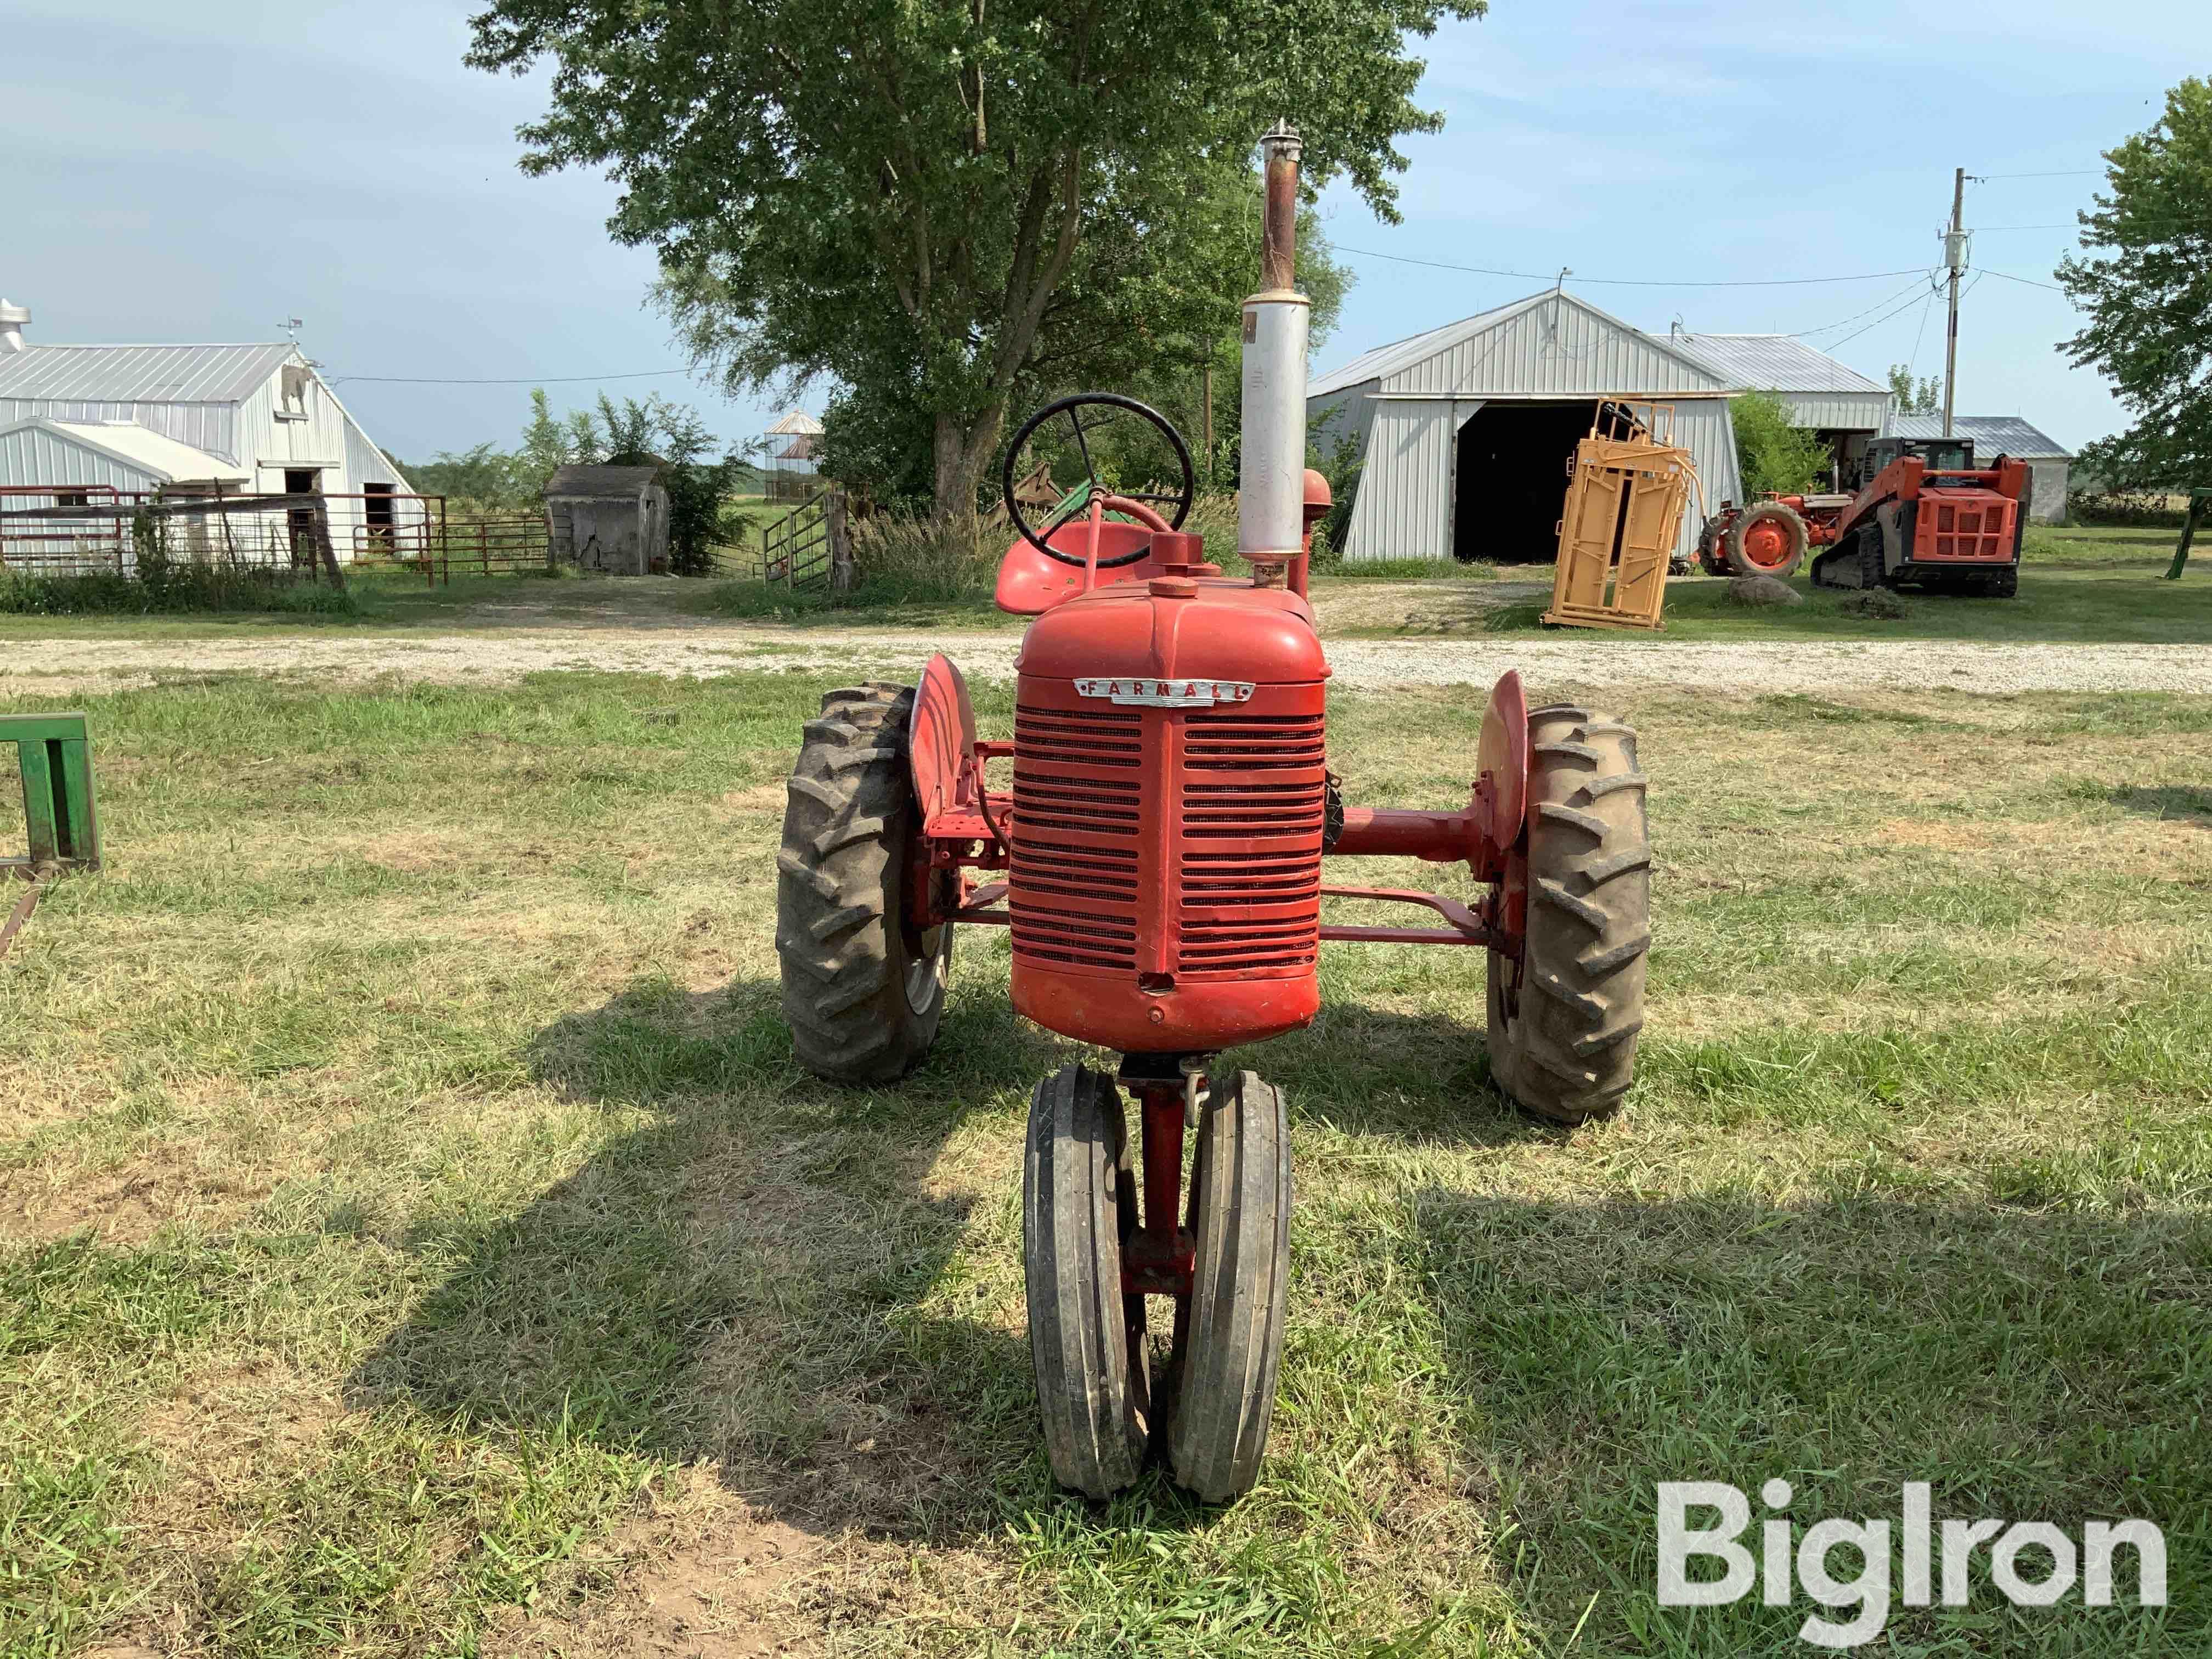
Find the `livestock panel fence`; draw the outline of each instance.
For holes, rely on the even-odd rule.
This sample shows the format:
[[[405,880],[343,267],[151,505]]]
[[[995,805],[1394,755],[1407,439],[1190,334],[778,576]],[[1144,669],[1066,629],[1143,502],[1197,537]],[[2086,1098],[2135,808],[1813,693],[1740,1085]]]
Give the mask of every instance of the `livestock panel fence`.
[[[539,515],[453,516],[444,496],[376,491],[282,495],[125,491],[100,486],[0,486],[0,568],[33,575],[137,577],[143,558],[250,571],[276,580],[324,580],[343,586],[343,566],[386,562],[414,570],[433,583],[449,580],[453,572],[488,574],[545,566],[550,549],[544,520]]]

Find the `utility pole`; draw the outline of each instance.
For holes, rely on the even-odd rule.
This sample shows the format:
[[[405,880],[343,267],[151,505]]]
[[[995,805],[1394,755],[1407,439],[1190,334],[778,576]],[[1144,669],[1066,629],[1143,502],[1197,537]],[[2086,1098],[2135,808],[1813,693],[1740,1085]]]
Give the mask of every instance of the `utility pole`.
[[[1213,362],[1210,356],[1203,367],[1203,410],[1202,436],[1204,453],[1203,473],[1210,487],[1213,474],[1214,461],[1213,393]]]
[[[1954,436],[1954,424],[1960,283],[1966,259],[1966,239],[1962,226],[1963,190],[1966,175],[1961,167],[1955,171],[1954,202],[1948,232],[1944,238],[1948,291],[1948,313],[1943,406],[1942,436],[1947,439]]]

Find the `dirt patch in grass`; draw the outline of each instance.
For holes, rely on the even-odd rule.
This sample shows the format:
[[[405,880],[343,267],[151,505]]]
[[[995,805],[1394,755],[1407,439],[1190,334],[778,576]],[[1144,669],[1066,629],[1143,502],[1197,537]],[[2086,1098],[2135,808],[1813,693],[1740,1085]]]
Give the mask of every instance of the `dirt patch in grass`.
[[[1989,830],[1977,824],[1890,819],[1877,825],[1878,833],[1884,842],[1901,845],[1938,848],[1953,851],[1976,852],[1985,850],[1994,843]]]
[[[0,1173],[0,1226],[9,1236],[46,1242],[87,1231],[109,1244],[143,1243],[165,1226],[179,1225],[212,1231],[246,1216],[275,1189],[276,1176],[269,1168],[234,1168],[196,1146],[166,1144],[84,1175],[70,1173],[65,1157]]]
[[[763,1659],[766,1656],[805,1650],[793,1644],[811,1622],[798,1613],[802,1605],[825,1594],[844,1553],[838,1544],[757,1511],[719,1489],[711,1467],[702,1465],[677,1472],[654,1499],[654,1513],[629,1522],[611,1534],[601,1550],[616,1563],[610,1583],[582,1607],[532,1617],[501,1619],[487,1634],[483,1651],[514,1659],[658,1659],[675,1654],[689,1659]]]

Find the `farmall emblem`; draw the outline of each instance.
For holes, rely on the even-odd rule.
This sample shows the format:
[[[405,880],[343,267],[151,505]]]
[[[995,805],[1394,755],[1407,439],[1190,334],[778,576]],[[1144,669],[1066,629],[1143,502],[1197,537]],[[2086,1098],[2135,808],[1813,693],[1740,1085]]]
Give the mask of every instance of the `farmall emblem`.
[[[1141,678],[1079,678],[1073,682],[1079,694],[1086,697],[1103,697],[1117,705],[1164,708],[1204,708],[1249,701],[1255,692],[1255,684],[1200,679],[1168,679]]]

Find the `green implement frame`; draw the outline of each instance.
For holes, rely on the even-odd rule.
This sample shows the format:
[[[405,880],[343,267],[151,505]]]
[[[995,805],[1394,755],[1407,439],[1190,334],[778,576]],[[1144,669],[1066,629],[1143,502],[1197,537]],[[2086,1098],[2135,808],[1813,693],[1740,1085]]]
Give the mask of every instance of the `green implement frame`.
[[[7,745],[12,744],[21,783],[27,834],[27,857],[0,856],[0,879],[10,875],[36,876],[54,866],[95,870],[100,863],[87,720],[82,713],[0,716],[0,775],[4,775]]]
[[[2181,535],[2173,561],[2166,576],[2169,580],[2179,580],[2183,574],[2197,527],[2212,511],[2212,487],[2199,487],[2189,490],[2189,503]]]

